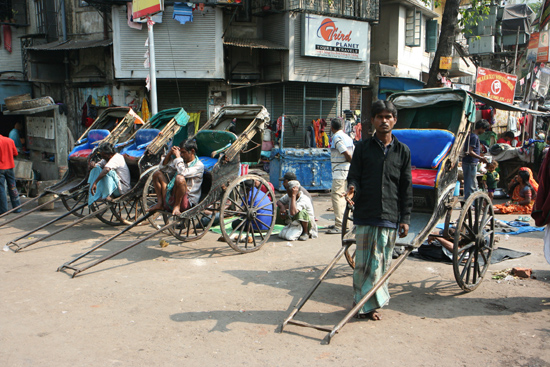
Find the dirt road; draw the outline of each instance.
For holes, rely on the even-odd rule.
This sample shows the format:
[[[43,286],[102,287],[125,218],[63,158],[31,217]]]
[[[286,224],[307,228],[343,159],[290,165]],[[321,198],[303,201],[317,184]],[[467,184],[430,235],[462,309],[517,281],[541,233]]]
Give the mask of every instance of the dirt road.
[[[20,252],[0,251],[0,366],[295,366],[299,365],[338,366],[372,365],[389,366],[549,366],[550,362],[550,267],[543,259],[542,232],[534,232],[499,240],[498,246],[532,253],[528,256],[491,265],[489,272],[519,266],[533,268],[536,279],[492,280],[490,272],[475,292],[464,294],[454,282],[451,265],[409,258],[390,280],[391,303],[382,310],[383,321],[352,320],[327,346],[324,332],[289,325],[282,334],[278,332],[279,325],[340,247],[339,236],[321,234],[319,239],[289,243],[273,236],[261,251],[240,256],[210,232],[202,241],[181,244],[170,237],[164,237],[171,245],[162,249],[155,238],[72,279],[67,273],[55,272],[58,266],[96,244],[114,230],[94,219],[67,232]],[[327,281],[323,283],[298,318],[303,321],[331,326],[339,322],[350,308],[352,300],[351,270],[342,259]],[[40,212],[0,229],[1,245],[65,210],[58,207],[54,212]],[[314,197],[319,225],[327,225],[331,217],[329,196]],[[141,227],[130,237],[124,237],[110,246],[111,250],[151,231],[151,227]]]

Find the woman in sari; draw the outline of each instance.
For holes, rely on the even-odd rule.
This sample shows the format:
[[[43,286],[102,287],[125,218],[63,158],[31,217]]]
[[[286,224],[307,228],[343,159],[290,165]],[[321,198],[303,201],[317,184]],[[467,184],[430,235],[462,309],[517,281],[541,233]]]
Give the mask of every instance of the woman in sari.
[[[526,167],[522,167],[519,172],[511,182],[509,187],[512,192],[512,200],[504,204],[494,205],[494,212],[498,214],[531,214],[534,202],[538,189],[538,184],[533,178],[531,170]]]

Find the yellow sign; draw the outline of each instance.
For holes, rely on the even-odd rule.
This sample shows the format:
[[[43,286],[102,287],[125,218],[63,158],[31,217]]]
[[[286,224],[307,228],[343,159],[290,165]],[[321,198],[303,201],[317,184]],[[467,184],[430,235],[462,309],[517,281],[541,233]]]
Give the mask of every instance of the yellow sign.
[[[442,69],[448,70],[452,68],[452,57],[440,57],[440,61],[439,68]]]
[[[133,0],[132,9],[132,15],[134,19],[142,18],[146,16],[155,14],[164,10],[164,0]]]

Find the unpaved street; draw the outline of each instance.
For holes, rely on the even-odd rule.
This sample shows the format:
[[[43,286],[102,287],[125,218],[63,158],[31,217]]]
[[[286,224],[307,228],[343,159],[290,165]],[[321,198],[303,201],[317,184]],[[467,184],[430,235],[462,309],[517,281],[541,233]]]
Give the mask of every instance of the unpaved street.
[[[57,267],[98,243],[115,230],[95,219],[20,252],[0,252],[0,287],[1,302],[0,325],[0,366],[288,366],[309,365],[351,366],[360,365],[399,366],[550,366],[550,267],[543,258],[542,232],[532,232],[504,239],[502,234],[497,246],[532,252],[529,256],[492,265],[481,286],[474,292],[465,294],[456,286],[451,265],[409,258],[390,280],[391,303],[382,311],[383,321],[352,320],[327,346],[324,332],[289,325],[282,334],[278,331],[280,324],[340,247],[339,236],[321,234],[319,239],[289,243],[274,236],[259,252],[240,256],[210,232],[202,241],[181,244],[170,237],[164,237],[171,245],[165,248],[159,246],[159,236],[72,279],[68,273],[56,272]],[[352,303],[351,270],[343,258],[296,319],[312,323],[333,326],[343,318]],[[65,211],[59,204],[53,212],[39,212],[0,229],[1,245]],[[533,268],[536,279],[493,280],[490,273],[515,266]],[[319,225],[327,225],[331,216],[329,195],[314,196]],[[152,231],[152,227],[144,226],[106,247],[112,250]]]

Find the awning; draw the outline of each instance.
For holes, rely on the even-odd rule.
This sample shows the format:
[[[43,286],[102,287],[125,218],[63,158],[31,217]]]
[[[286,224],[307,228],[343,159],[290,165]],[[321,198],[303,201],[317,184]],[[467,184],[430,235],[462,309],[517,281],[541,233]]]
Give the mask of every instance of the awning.
[[[226,38],[224,41],[224,45],[247,48],[261,49],[280,50],[289,50],[286,46],[281,45],[271,41],[260,39],[254,39],[232,38]]]
[[[523,112],[530,114],[537,115],[546,115],[550,114],[546,112],[537,111],[524,108],[517,106],[495,101],[486,97],[467,91],[474,99],[482,102],[496,109],[508,111],[512,111]]]
[[[61,51],[82,49],[100,47],[107,47],[112,45],[112,38],[107,40],[82,40],[78,41],[76,40],[58,41],[36,46],[28,47],[27,50],[40,51]]]

